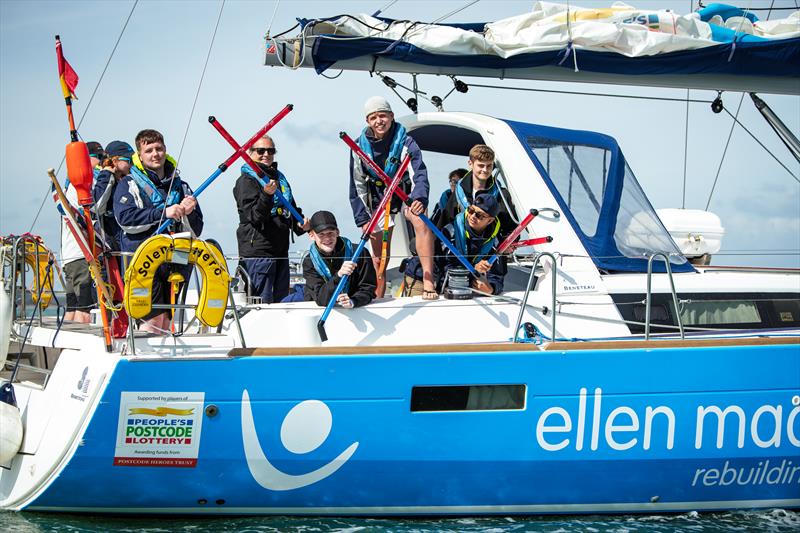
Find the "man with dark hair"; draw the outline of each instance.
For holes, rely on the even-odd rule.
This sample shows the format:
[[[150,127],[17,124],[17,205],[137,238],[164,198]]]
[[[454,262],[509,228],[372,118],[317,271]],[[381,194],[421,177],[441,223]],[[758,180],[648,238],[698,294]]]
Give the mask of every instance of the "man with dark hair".
[[[328,211],[318,211],[311,216],[309,236],[313,241],[308,254],[303,261],[303,274],[306,282],[304,296],[306,301],[314,301],[320,306],[326,306],[343,276],[350,276],[342,293],[338,295],[336,304],[345,308],[359,307],[370,303],[374,297],[377,280],[373,263],[369,253],[364,249],[358,259],[351,260],[355,247],[349,240],[340,236],[337,222],[334,215]]]
[[[394,120],[394,115],[388,102],[384,97],[374,96],[367,100],[364,107],[364,114],[367,126],[357,140],[360,147],[392,178],[405,156],[409,154],[411,158],[407,176],[401,185],[407,192],[412,204],[404,209],[404,215],[414,228],[417,251],[424,271],[424,299],[437,299],[433,268],[433,255],[434,239],[432,233],[419,216],[425,213],[428,202],[429,186],[426,167],[420,149],[412,137],[406,134],[405,128]],[[373,207],[378,205],[388,185],[373,175],[371,170],[353,153],[350,160],[350,200],[356,226],[365,230],[373,214]],[[382,225],[378,225],[370,238],[374,267],[379,267],[382,245]],[[396,196],[391,203],[391,212],[395,213],[400,210],[401,203]],[[388,242],[391,242],[391,226],[388,231]],[[376,296],[382,297],[385,284]],[[390,257],[388,245],[386,253]]]
[[[468,162],[469,172],[459,181],[436,222],[438,227],[443,228],[454,221],[457,214],[465,211],[479,193],[491,194],[497,201],[499,208],[497,217],[500,222],[500,240],[515,229],[517,224],[514,220],[515,215],[513,203],[507,190],[501,186],[493,175],[495,164],[495,153],[488,145],[478,144],[470,149]],[[511,214],[506,205],[512,210]]]
[[[163,136],[157,130],[145,129],[138,133],[135,140],[136,150],[132,158],[131,173],[118,183],[114,192],[113,213],[122,231],[120,238],[120,247],[123,252],[134,252],[143,241],[152,236],[165,219],[171,219],[173,232],[190,231],[196,236],[202,232],[203,226],[202,213],[190,187],[180,177],[174,159],[167,154]],[[163,265],[157,271],[153,286],[153,303],[168,303],[167,279],[169,275],[169,265]],[[168,326],[168,319],[163,310],[153,309],[142,329],[155,332],[164,331]]]
[[[309,228],[307,219],[302,226],[293,218],[289,210],[273,197],[279,188],[284,198],[297,208],[289,182],[279,170],[274,159],[277,152],[273,139],[266,135],[249,147],[248,154],[267,176],[267,184],[262,188],[257,179],[256,173],[246,164],[242,165],[241,172],[233,190],[239,216],[239,225],[236,231],[240,260],[240,264],[247,274],[250,294],[260,297],[263,303],[279,302],[289,294],[290,270],[288,257],[291,233],[301,235]]]

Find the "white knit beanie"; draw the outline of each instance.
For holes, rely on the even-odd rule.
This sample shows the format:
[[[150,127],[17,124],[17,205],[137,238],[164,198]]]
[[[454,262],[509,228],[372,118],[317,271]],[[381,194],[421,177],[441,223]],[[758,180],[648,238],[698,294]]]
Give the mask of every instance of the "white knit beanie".
[[[365,102],[364,107],[365,116],[368,116],[373,113],[381,111],[392,112],[391,107],[389,103],[384,97],[378,96],[372,96]]]

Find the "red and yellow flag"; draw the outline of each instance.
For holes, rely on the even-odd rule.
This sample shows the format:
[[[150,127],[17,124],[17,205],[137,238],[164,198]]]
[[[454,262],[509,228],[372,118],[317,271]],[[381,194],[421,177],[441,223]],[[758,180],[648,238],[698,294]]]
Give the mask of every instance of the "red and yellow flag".
[[[65,98],[76,98],[75,91],[79,80],[78,76],[70,65],[66,60],[63,55],[60,39],[56,36],[56,48],[58,67],[59,76],[63,94]]]

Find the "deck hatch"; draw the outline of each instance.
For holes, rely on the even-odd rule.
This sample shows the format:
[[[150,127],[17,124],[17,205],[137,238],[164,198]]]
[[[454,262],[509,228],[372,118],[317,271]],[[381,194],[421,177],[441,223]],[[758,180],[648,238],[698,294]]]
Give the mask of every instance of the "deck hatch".
[[[523,410],[525,405],[526,386],[522,384],[502,384],[500,385],[457,385],[435,386],[416,386],[412,388],[411,405],[411,412],[452,411],[514,410]]]

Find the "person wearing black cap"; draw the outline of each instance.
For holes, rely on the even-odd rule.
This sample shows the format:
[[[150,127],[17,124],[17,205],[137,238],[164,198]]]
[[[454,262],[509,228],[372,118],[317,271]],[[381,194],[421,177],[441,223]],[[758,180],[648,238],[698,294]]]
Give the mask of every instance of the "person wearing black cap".
[[[491,266],[487,260],[493,253],[499,243],[500,223],[497,217],[501,209],[494,195],[487,193],[478,193],[472,204],[464,211],[458,214],[452,224],[445,227],[444,232],[459,252],[471,262],[482,276],[478,279],[470,274],[470,281],[473,288],[487,294],[498,294],[502,292],[507,268],[502,257]],[[459,260],[448,250],[445,257],[444,273],[453,268],[463,268]]]
[[[126,142],[117,140],[108,144],[105,150],[106,156],[101,165],[102,170],[96,175],[92,193],[95,203],[94,210],[105,234],[106,240],[112,250],[118,251],[121,228],[114,218],[113,207],[113,196],[117,182],[129,175],[134,149]]]
[[[266,185],[262,188],[255,172],[246,164],[242,165],[241,174],[233,189],[239,217],[239,223],[236,232],[241,267],[247,274],[250,294],[261,298],[264,303],[281,302],[289,293],[290,278],[289,251],[291,234],[301,235],[309,229],[307,220],[301,225],[294,219],[289,211],[273,196],[279,188],[283,196],[302,216],[302,212],[297,206],[288,180],[277,168],[275,143],[270,136],[265,135],[254,143],[248,150],[248,154],[266,175]]]
[[[305,280],[305,289],[304,296],[306,301],[314,301],[320,306],[326,307],[343,275],[349,276],[345,289],[337,298],[337,305],[346,308],[360,307],[371,302],[375,295],[376,283],[376,274],[370,254],[364,249],[357,261],[345,260],[351,258],[356,247],[348,239],[340,237],[337,222],[334,215],[328,211],[318,211],[311,216],[309,236],[313,241],[309,253],[303,261],[303,273]]]

